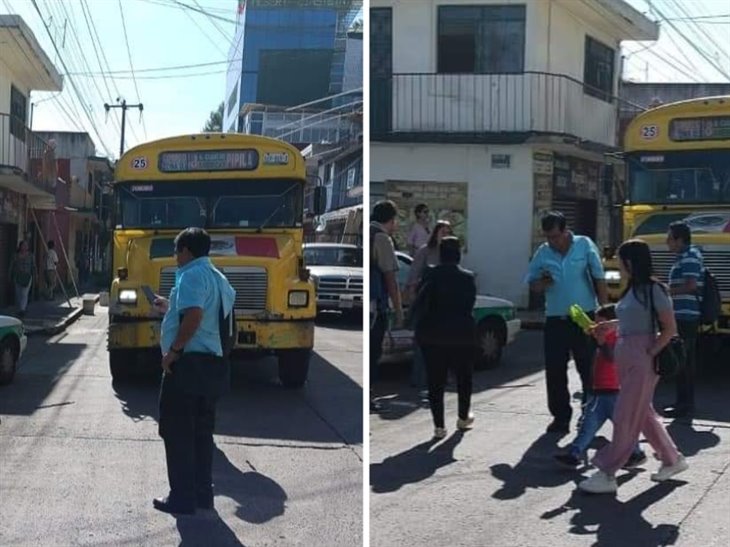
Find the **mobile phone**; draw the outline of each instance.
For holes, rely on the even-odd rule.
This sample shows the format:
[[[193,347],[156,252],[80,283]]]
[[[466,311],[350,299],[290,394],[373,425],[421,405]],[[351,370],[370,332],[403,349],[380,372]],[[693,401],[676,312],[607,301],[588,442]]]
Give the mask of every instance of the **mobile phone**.
[[[146,285],[142,285],[141,288],[150,304],[150,305],[154,305],[155,299],[156,301],[157,296],[151,288],[150,286]]]

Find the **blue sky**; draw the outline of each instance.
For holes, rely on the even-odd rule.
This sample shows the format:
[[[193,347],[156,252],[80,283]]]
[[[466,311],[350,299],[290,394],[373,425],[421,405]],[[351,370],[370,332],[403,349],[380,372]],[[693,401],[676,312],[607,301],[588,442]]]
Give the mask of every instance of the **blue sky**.
[[[146,140],[199,131],[212,111],[225,97],[225,64],[174,71],[140,72],[144,69],[225,61],[236,26],[181,7],[172,0],[122,0],[133,66],[137,72],[139,98],[144,104],[144,124],[140,123],[138,111],[128,110],[126,147],[130,147]],[[660,40],[656,43],[626,43],[625,78],[639,81],[729,81],[712,63],[730,75],[730,2],[726,0],[627,0],[632,6],[656,19],[702,17],[693,21],[680,20],[663,23]],[[33,128],[40,130],[83,130],[90,133],[100,154],[118,155],[119,137],[118,111],[107,116],[103,107],[104,102],[114,102],[118,92],[132,104],[139,101],[130,72],[115,74],[113,81],[107,77],[108,93],[102,77],[73,76],[93,121],[93,125],[86,117],[67,77],[60,99],[71,116],[63,115],[57,100],[47,99],[54,94],[33,93],[31,101],[35,102]],[[44,19],[49,25],[70,72],[100,72],[82,9],[82,0],[36,0]],[[129,71],[130,67],[118,0],[86,0],[111,71]],[[0,0],[0,12],[9,12],[21,15],[58,68],[63,70],[43,25],[30,0]],[[237,0],[184,0],[185,4],[196,5],[216,16],[232,20],[236,18]],[[681,37],[683,33],[700,51],[696,51]],[[80,53],[83,49],[88,66],[84,64]],[[67,19],[66,38],[63,29]]]

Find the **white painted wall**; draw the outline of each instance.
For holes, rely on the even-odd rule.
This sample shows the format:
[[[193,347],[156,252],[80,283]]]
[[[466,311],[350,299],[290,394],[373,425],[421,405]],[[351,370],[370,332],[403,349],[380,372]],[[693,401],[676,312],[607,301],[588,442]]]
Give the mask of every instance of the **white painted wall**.
[[[532,152],[530,146],[521,146],[426,144],[384,144],[372,142],[370,146],[370,177],[372,181],[383,182],[391,180],[427,182],[468,182],[468,251],[462,264],[478,274],[477,280],[479,291],[510,299],[518,306],[527,307],[528,289],[523,281],[531,251],[533,189]],[[491,154],[512,154],[512,165],[511,169],[491,169]]]
[[[602,25],[579,17],[565,5],[551,0],[371,0],[371,7],[391,7],[393,15],[393,74],[422,73],[435,75],[428,77],[395,77],[393,93],[393,130],[398,131],[435,131],[458,132],[481,131],[542,131],[573,134],[583,139],[615,146],[616,138],[616,105],[586,95],[583,90],[585,36],[589,36],[616,50],[613,94],[617,93],[620,68],[619,31],[607,22]],[[437,47],[438,7],[449,5],[490,5],[526,5],[525,56],[525,71],[545,72],[569,76],[575,80],[534,75],[437,75]]]

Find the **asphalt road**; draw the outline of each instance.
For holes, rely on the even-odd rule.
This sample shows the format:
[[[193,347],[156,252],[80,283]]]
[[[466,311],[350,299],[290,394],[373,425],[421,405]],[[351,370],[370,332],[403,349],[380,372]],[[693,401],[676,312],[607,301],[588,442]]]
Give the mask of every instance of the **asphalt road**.
[[[446,399],[448,437],[437,443],[430,440],[433,431],[429,409],[420,403],[416,389],[408,387],[408,365],[383,366],[375,394],[388,410],[370,418],[370,545],[374,547],[404,547],[428,545],[510,547],[554,545],[563,547],[582,546],[649,547],[667,545],[694,547],[725,546],[730,534],[730,408],[727,397],[730,392],[730,357],[718,361],[720,368],[703,373],[697,392],[698,409],[694,420],[667,421],[671,435],[690,463],[690,469],[669,483],[650,483],[649,476],[659,465],[653,458],[638,470],[618,474],[619,492],[614,496],[588,496],[577,492],[575,484],[594,470],[583,468],[573,471],[558,467],[551,456],[572,440],[574,433],[561,439],[543,432],[550,420],[547,410],[542,355],[542,332],[526,331],[506,350],[501,368],[476,373],[473,407],[476,416],[475,429],[464,434],[455,432],[456,396],[452,388]],[[655,402],[657,407],[672,401],[672,385],[660,385]],[[605,425],[596,447],[611,438],[611,426]],[[581,387],[576,373],[571,372],[571,389],[577,391]],[[574,427],[578,412],[578,401],[574,401]],[[641,444],[650,456],[650,446]]]
[[[336,318],[318,325],[309,382],[304,390],[286,390],[277,385],[275,361],[267,358],[250,364],[234,373],[232,392],[219,403],[214,471],[216,511],[204,511],[193,517],[175,517],[153,510],[151,498],[168,493],[163,445],[157,434],[157,377],[124,386],[113,386],[107,367],[105,309],[97,309],[97,316],[83,317],[66,332],[50,339],[33,337],[14,383],[0,390],[0,546],[141,545],[228,546],[311,545],[336,546],[362,544],[362,337],[359,325],[344,325]]]

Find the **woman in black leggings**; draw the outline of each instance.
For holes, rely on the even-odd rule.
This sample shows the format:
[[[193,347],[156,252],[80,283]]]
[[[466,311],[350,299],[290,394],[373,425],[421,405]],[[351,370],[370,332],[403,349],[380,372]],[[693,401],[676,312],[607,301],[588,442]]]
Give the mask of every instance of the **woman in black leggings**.
[[[472,429],[474,418],[470,411],[473,365],[476,352],[476,326],[472,313],[476,297],[476,286],[473,273],[460,267],[461,252],[459,240],[454,237],[444,237],[439,245],[440,265],[429,268],[424,274],[414,306],[417,341],[422,348],[426,363],[430,406],[435,427],[434,438],[444,438],[447,434],[444,417],[444,392],[449,367],[456,372],[458,392],[458,417],[456,427],[461,430]]]

